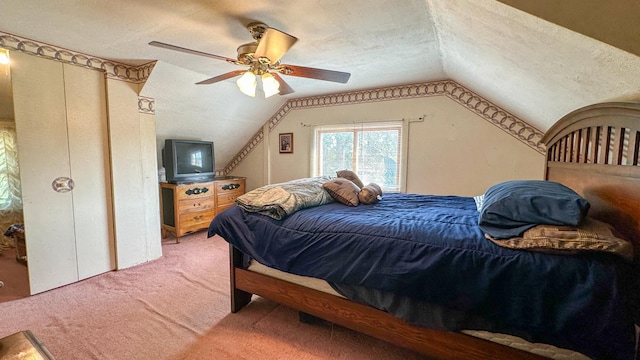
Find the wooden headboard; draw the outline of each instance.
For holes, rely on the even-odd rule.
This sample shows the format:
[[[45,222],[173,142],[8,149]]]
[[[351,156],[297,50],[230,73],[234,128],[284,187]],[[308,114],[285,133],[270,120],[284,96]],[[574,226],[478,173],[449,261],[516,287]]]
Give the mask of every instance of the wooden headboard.
[[[591,205],[588,215],[610,224],[626,239],[634,244],[636,259],[640,258],[640,165],[639,161],[640,149],[640,103],[611,102],[591,105],[572,112],[562,118],[548,130],[542,139],[547,148],[547,162],[545,176],[547,180],[556,181],[569,186],[588,200]]]

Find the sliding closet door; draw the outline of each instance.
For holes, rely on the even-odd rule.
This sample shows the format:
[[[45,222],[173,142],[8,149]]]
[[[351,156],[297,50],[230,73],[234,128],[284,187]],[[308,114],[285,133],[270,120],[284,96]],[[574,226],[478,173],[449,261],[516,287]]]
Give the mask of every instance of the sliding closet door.
[[[72,192],[76,243],[78,275],[80,280],[115,269],[115,257],[112,220],[109,151],[106,104],[105,73],[64,63],[64,77],[66,100],[70,166],[75,187]]]
[[[22,191],[30,286],[32,295],[78,280],[72,192],[56,192],[52,186],[54,179],[63,177],[71,178],[67,132],[63,69],[62,63],[14,52],[12,56],[12,80]]]

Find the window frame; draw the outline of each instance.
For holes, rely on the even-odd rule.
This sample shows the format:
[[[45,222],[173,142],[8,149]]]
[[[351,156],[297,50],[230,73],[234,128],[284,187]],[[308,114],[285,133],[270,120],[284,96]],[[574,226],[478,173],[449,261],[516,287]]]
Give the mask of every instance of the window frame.
[[[398,140],[396,178],[397,188],[391,189],[383,189],[384,191],[393,192],[405,192],[405,187],[406,137],[406,123],[402,120],[393,120],[389,121],[376,121],[346,124],[317,125],[313,128],[311,156],[311,176],[318,176],[322,174],[321,169],[322,164],[321,159],[321,136],[326,133],[345,132],[353,133],[353,142],[352,163],[354,167],[352,170],[358,169],[359,148],[358,137],[359,133],[374,131],[398,131]]]

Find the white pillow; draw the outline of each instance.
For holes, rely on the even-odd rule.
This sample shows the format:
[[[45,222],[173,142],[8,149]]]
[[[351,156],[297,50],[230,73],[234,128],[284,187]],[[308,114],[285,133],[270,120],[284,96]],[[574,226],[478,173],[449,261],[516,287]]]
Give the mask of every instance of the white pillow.
[[[482,195],[475,196],[473,197],[476,204],[477,210],[480,211],[481,211],[484,201],[484,194]]]

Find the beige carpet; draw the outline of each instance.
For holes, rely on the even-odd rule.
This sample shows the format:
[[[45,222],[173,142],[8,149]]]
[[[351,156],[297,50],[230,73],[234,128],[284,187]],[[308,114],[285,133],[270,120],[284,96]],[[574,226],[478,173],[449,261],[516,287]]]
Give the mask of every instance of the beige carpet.
[[[27,298],[0,303],[0,338],[21,330],[31,329],[59,360],[72,359],[293,359],[419,359],[415,354],[374,339],[328,323],[310,324],[299,323],[296,311],[255,296],[251,304],[236,314],[229,313],[228,244],[218,237],[207,239],[205,231],[182,238],[180,245],[169,239],[163,242],[163,258],[129,269],[105,274]]]

